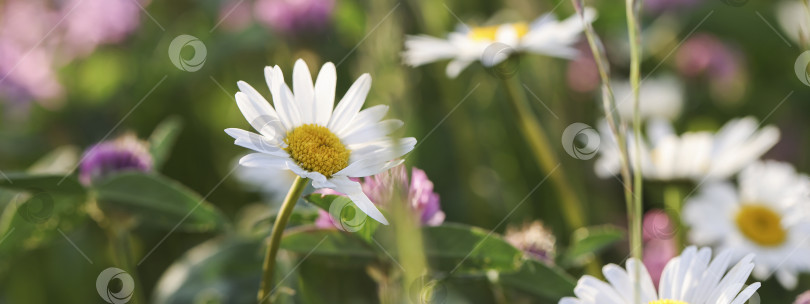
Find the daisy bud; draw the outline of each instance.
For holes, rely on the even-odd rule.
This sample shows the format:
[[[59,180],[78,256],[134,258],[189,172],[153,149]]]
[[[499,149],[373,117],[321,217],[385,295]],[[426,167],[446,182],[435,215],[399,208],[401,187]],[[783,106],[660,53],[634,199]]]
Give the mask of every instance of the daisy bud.
[[[512,227],[508,227],[505,236],[506,241],[522,251],[526,254],[538,260],[548,263],[553,263],[555,253],[555,244],[556,240],[553,234],[545,228],[541,221],[534,221],[530,223],[524,223],[520,228]]]

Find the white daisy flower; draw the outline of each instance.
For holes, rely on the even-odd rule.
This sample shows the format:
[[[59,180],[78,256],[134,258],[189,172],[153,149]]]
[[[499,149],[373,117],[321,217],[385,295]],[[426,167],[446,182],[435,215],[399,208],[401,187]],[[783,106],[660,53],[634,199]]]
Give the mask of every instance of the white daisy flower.
[[[418,66],[446,59],[453,59],[448,65],[446,71],[448,77],[454,78],[460,74],[467,66],[476,61],[481,61],[484,65],[489,67],[494,66],[506,59],[513,53],[526,52],[558,57],[573,59],[578,52],[574,46],[583,30],[583,24],[581,19],[577,14],[562,21],[557,21],[554,15],[548,13],[538,18],[530,24],[524,22],[477,27],[469,27],[461,24],[456,31],[448,34],[447,40],[425,35],[407,37],[403,57],[406,64],[413,66]],[[596,10],[587,7],[584,13],[586,22],[590,22],[596,18]],[[490,58],[485,58],[485,50],[495,44],[501,44],[498,48],[491,51]]]
[[[273,206],[279,207],[287,192],[293,184],[297,176],[293,171],[285,169],[279,169],[275,170],[262,167],[254,167],[240,166],[235,170],[234,175],[237,180],[249,191],[255,191],[261,194],[263,200]],[[234,164],[238,164],[239,160],[243,157],[240,156],[234,159]]]
[[[643,119],[653,119],[658,118],[672,121],[680,115],[684,100],[684,95],[683,86],[676,76],[669,75],[666,75],[655,78],[650,78],[642,81],[639,90],[640,114]],[[614,95],[617,102],[617,109],[622,118],[628,120],[632,120],[634,112],[632,97],[632,86],[628,81],[618,80],[612,81]]]
[[[559,304],[632,304],[634,299],[635,273],[638,266],[640,273],[640,304],[742,304],[752,297],[761,284],[757,282],[743,289],[746,281],[755,265],[751,262],[754,255],[748,255],[729,270],[729,264],[732,260],[732,255],[725,250],[712,260],[711,249],[691,246],[685,249],[681,255],[670,260],[664,270],[657,292],[647,271],[642,262],[635,259],[628,259],[626,269],[614,264],[603,266],[603,273],[608,283],[602,281],[588,275],[582,276],[574,290],[576,298],[567,297],[560,300]]]
[[[350,88],[338,104],[334,106],[336,80],[335,64],[327,63],[323,65],[314,84],[309,69],[304,61],[299,59],[295,64],[293,72],[293,91],[286,85],[282,71],[278,66],[265,68],[265,77],[273,99],[272,107],[259,92],[245,82],[238,82],[239,92],[235,95],[238,107],[248,121],[260,134],[234,128],[226,129],[226,133],[235,138],[235,144],[256,151],[240,159],[240,164],[244,166],[290,170],[301,177],[311,179],[314,188],[328,188],[346,194],[365,214],[386,225],[387,220],[362,191],[361,185],[349,178],[375,175],[402,163],[398,158],[411,151],[417,142],[414,138],[390,139],[389,134],[403,125],[402,121],[393,119],[381,120],[389,108],[383,104],[360,111],[371,86],[371,77],[367,74],[361,75]]]
[[[778,142],[780,134],[778,129],[771,125],[760,128],[756,119],[751,116],[730,121],[715,133],[705,131],[685,133],[679,136],[675,134],[670,122],[654,119],[647,122],[647,140],[641,144],[641,161],[644,178],[655,180],[692,180],[696,181],[725,179],[737,173],[744,167],[758,159]],[[606,123],[603,123],[600,127],[602,145],[599,150],[600,156],[595,165],[597,175],[605,177],[617,174],[620,169],[620,156],[618,146]],[[628,149],[631,159],[635,158],[635,146],[632,135],[628,135]]]
[[[790,164],[772,161],[754,163],[741,172],[738,178],[739,187],[735,189],[731,184],[726,182],[709,184],[702,188],[697,196],[688,200],[684,208],[682,218],[691,228],[689,236],[693,243],[701,245],[712,245],[725,250],[731,250],[735,256],[741,256],[747,253],[756,253],[754,277],[763,280],[774,274],[779,282],[785,287],[791,289],[796,286],[798,272],[810,271],[810,220],[808,190],[810,190],[810,178],[803,174],[798,174]]]
[[[803,3],[799,1],[788,0],[779,2],[776,6],[777,21],[778,21],[782,29],[787,35],[789,38],[798,43],[806,43],[810,42],[810,21],[808,17],[808,12]]]

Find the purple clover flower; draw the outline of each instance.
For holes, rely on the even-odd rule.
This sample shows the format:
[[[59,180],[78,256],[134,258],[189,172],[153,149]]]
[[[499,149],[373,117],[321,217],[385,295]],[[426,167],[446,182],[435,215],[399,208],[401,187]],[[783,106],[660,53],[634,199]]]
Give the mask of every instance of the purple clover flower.
[[[399,199],[404,199],[419,218],[421,224],[427,226],[438,226],[444,222],[445,214],[441,209],[439,195],[433,191],[433,183],[429,179],[424,171],[413,167],[409,178],[405,165],[400,165],[382,173],[361,179],[355,179],[361,183],[363,191],[375,205],[385,208],[396,195]],[[327,211],[319,210],[319,216],[315,222],[316,226],[323,229],[333,228],[337,227],[334,220]],[[315,192],[324,195],[343,195],[342,193],[329,189],[320,189]]]
[[[125,135],[115,140],[102,142],[95,145],[88,149],[84,154],[81,161],[79,177],[81,182],[86,185],[90,185],[94,182],[109,176],[115,173],[130,170],[147,172],[152,170],[153,161],[146,144],[138,139],[133,135]]]
[[[534,221],[529,223],[528,222],[519,227],[511,226],[507,228],[504,239],[509,243],[522,251],[528,256],[548,264],[554,264],[556,237],[543,225],[541,221]]]

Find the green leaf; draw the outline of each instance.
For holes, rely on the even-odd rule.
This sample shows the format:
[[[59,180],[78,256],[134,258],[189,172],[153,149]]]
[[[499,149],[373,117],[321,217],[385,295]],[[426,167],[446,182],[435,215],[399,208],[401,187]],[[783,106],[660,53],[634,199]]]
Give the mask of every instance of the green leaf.
[[[0,188],[5,188],[15,190],[32,191],[45,191],[53,195],[76,195],[83,196],[87,193],[84,187],[74,176],[68,175],[55,175],[51,174],[45,175],[37,175],[25,173],[7,173],[6,178],[0,177]]]
[[[441,226],[423,228],[424,241],[426,254],[433,269],[458,273],[483,274],[488,270],[515,271],[520,267],[522,252],[506,242],[498,235],[479,228],[457,224],[446,224]]]
[[[371,244],[373,236],[380,224],[378,222],[362,212],[348,197],[340,195],[324,195],[315,193],[305,197],[306,200],[331,214],[336,225],[341,226],[336,228],[352,233]]]
[[[319,229],[312,227],[302,227],[288,230],[282,240],[280,248],[290,251],[302,254],[308,254],[326,256],[343,257],[365,259],[373,259],[377,257],[378,253],[362,240],[356,237],[351,233],[346,232],[335,229]]]
[[[157,172],[168,158],[176,140],[182,129],[182,120],[178,117],[171,117],[166,119],[158,125],[148,139],[150,151],[153,159],[153,166]]]
[[[624,232],[615,226],[605,225],[606,226],[586,227],[580,228],[573,233],[571,245],[562,257],[561,264],[568,266],[581,266],[596,254],[624,238]]]
[[[568,296],[573,296],[573,290],[576,284],[576,280],[558,267],[546,264],[532,259],[525,262],[518,272],[501,274],[499,278],[502,285],[506,287],[514,288],[546,299],[553,300],[555,304],[560,298]]]
[[[168,268],[159,281],[154,292],[153,302],[161,304],[168,303],[255,303],[261,275],[263,257],[262,244],[258,241],[245,240],[237,238],[220,238],[210,240],[196,246],[190,250]]]
[[[96,191],[99,205],[102,209],[111,208],[133,214],[146,224],[169,229],[177,228],[186,231],[204,231],[221,230],[226,227],[227,219],[214,206],[207,202],[196,193],[177,182],[162,176],[137,172],[125,172],[106,179],[94,187]]]
[[[85,200],[84,195],[53,195],[46,191],[32,191],[30,192],[20,192],[14,195],[0,216],[0,262],[11,261],[9,257],[41,246],[49,242],[59,235],[59,232],[67,233],[83,223],[87,216],[84,206]]]

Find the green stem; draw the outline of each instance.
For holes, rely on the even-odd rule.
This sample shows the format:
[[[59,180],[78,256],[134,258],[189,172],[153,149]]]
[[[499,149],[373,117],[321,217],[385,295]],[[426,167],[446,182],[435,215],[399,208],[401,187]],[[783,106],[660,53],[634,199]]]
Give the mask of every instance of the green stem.
[[[284,230],[295,206],[299,198],[309,182],[309,179],[298,176],[292,185],[277,215],[270,237],[263,265],[263,274],[258,297],[259,303],[270,303],[269,295],[273,288],[272,285],[274,270],[276,262],[276,257]]]
[[[673,237],[679,252],[682,248],[684,243],[684,237],[683,230],[681,226],[681,221],[680,214],[682,210],[682,201],[683,199],[681,190],[678,186],[672,185],[667,185],[664,191],[664,202],[666,210],[675,233]]]
[[[530,106],[517,75],[503,80],[512,107],[517,117],[520,128],[524,137],[529,143],[532,151],[538,163],[543,171],[552,172],[560,163],[556,157],[556,152],[552,149],[548,139],[541,125],[536,119]],[[583,208],[576,194],[567,179],[564,170],[560,169],[549,176],[552,182],[556,187],[559,192],[561,208],[571,231],[584,226]]]
[[[633,92],[634,109],[633,126],[635,156],[633,160],[633,181],[634,209],[629,214],[632,219],[632,230],[631,249],[633,257],[640,261],[643,253],[642,242],[642,198],[643,194],[642,185],[643,180],[641,164],[641,122],[639,92],[640,80],[640,70],[641,48],[639,24],[637,19],[639,6],[634,0],[626,0],[626,11],[630,48],[631,61],[630,68],[630,80]],[[634,289],[634,303],[638,303],[640,298],[640,267],[636,267],[634,275],[636,283]]]
[[[107,229],[110,240],[110,245],[113,255],[114,260],[117,266],[122,268],[132,277],[135,287],[133,291],[133,295],[129,302],[134,304],[141,303],[144,299],[142,295],[143,285],[141,285],[137,274],[137,270],[133,263],[133,260],[131,244],[131,235],[128,228],[123,225],[116,225],[115,223],[111,223]]]

